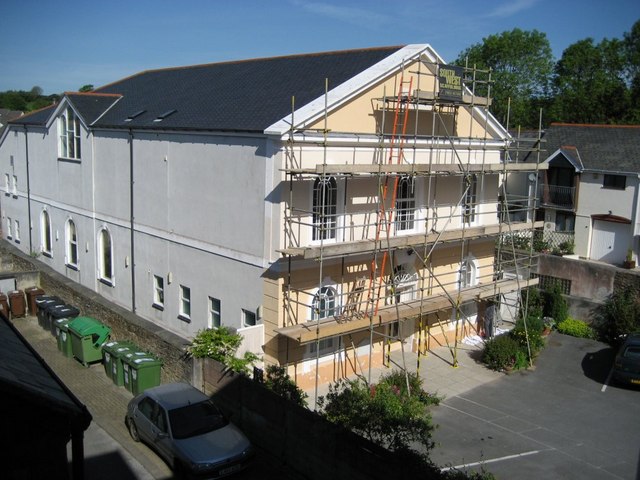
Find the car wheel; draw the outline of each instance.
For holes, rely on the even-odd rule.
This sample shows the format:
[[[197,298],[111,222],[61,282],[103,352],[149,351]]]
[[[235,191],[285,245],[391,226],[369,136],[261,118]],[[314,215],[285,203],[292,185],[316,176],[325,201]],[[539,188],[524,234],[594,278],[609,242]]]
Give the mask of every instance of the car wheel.
[[[129,431],[130,435],[135,442],[139,442],[140,440],[136,426],[132,419],[127,418],[126,423],[127,427]]]

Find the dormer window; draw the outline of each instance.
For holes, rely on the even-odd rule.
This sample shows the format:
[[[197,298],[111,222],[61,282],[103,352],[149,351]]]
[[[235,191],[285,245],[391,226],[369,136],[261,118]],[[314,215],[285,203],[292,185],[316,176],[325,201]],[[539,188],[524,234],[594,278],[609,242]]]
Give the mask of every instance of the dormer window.
[[[71,108],[67,108],[58,119],[59,137],[59,156],[62,158],[81,159],[81,155],[80,138],[81,130],[79,118]]]

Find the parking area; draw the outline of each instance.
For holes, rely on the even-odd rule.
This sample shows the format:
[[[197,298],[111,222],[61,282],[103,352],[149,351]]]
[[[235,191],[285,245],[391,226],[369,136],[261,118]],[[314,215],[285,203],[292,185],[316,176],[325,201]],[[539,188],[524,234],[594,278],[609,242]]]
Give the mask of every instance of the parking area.
[[[615,351],[603,343],[552,333],[533,370],[513,373],[458,395],[451,396],[433,410],[434,423],[440,425],[435,434],[436,447],[431,457],[439,465],[479,471],[484,468],[499,478],[538,479],[543,478],[582,479],[640,479],[640,389],[622,387],[608,382]]]

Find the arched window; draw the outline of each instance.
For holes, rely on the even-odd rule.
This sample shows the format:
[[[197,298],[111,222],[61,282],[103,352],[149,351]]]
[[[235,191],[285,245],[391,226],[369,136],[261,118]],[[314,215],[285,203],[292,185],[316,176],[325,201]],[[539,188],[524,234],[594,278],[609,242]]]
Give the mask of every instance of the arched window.
[[[77,267],[78,263],[78,247],[77,232],[75,224],[72,219],[68,219],[66,227],[66,264],[73,267]]]
[[[44,209],[41,214],[41,250],[44,255],[51,257],[52,253],[52,234],[51,223],[49,213]]]
[[[59,156],[65,158],[80,159],[80,146],[81,132],[80,121],[71,108],[67,108],[61,115],[58,120],[59,136]]]
[[[414,183],[413,177],[409,176],[404,176],[399,179],[396,200],[396,227],[397,231],[410,230],[414,229],[415,206]]]
[[[337,184],[334,177],[323,178],[316,179],[313,190],[313,204],[312,208],[313,216],[313,233],[312,237],[314,241],[319,240],[334,239],[336,236],[337,212]]]
[[[336,315],[336,292],[334,288],[326,286],[320,289],[315,295],[313,299],[312,310],[312,314],[311,316],[312,320],[316,320]]]
[[[111,235],[107,229],[102,229],[99,234],[98,242],[99,248],[98,247],[99,260],[99,269],[100,279],[101,279],[109,283],[113,283],[113,264],[112,259],[113,257]]]
[[[466,258],[461,264],[459,274],[459,280],[460,288],[470,287],[478,284],[478,271],[476,262],[470,258]]]

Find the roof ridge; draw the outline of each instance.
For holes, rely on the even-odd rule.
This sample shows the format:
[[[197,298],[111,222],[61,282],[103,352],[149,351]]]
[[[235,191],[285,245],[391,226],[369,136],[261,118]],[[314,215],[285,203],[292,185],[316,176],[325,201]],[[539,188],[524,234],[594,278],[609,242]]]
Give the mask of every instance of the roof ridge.
[[[62,94],[69,96],[69,95],[80,96],[93,96],[114,97],[120,97],[123,95],[121,94],[113,93],[89,92],[70,92],[66,91]]]
[[[394,46],[358,48],[342,50],[336,50],[320,52],[303,53],[265,57],[259,57],[237,60],[231,60],[198,64],[180,66],[166,67],[144,70],[102,86],[94,90],[100,90],[111,86],[148,73],[162,72],[183,70],[200,68],[212,66],[238,64],[262,61],[269,61],[283,59],[324,56],[348,53],[363,52],[379,50],[397,50],[402,48],[406,45],[398,45]],[[101,93],[93,91],[92,93]]]

